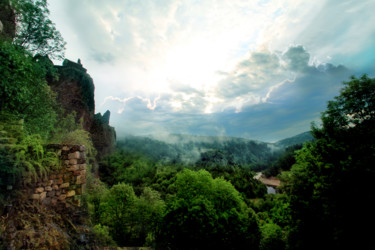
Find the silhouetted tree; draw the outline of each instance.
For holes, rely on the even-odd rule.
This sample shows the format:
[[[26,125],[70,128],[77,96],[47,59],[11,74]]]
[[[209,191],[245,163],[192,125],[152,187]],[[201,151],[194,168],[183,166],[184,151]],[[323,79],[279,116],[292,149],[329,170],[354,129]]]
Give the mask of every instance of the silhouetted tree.
[[[345,86],[335,100],[329,102],[326,111],[322,113],[322,127],[313,126],[312,132],[316,140],[306,145],[296,156],[296,163],[292,168],[291,173],[285,175],[289,181],[285,187],[291,198],[292,220],[292,229],[289,240],[290,249],[372,249],[375,245],[372,240],[372,230],[367,229],[375,222],[374,207],[373,202],[375,198],[373,190],[373,181],[375,177],[375,79],[365,75],[360,78],[352,77],[350,82],[344,82]]]

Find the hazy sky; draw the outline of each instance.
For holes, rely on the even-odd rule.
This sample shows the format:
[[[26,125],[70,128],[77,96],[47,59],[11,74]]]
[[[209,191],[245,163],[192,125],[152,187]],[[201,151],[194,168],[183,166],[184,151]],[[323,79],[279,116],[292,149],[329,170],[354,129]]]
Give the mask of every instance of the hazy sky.
[[[224,135],[271,141],[277,140],[309,130],[311,121],[319,121],[320,112],[325,110],[327,101],[339,93],[341,82],[353,74],[358,76],[364,73],[375,76],[375,0],[316,0],[312,1],[298,0],[126,0],[49,0],[51,17],[67,43],[66,58],[75,61],[79,58],[94,80],[95,86],[96,112],[111,111],[111,123],[119,134],[139,134],[176,133],[206,135]]]

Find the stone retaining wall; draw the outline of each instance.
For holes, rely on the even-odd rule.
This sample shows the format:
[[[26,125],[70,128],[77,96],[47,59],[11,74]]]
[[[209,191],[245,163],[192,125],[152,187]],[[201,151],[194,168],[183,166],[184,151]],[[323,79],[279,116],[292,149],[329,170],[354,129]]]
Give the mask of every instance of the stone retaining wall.
[[[48,176],[40,179],[28,189],[31,199],[44,205],[51,206],[67,207],[71,205],[80,206],[81,202],[81,196],[85,188],[86,176],[86,163],[85,146],[73,145],[49,145],[47,149],[53,150],[57,153],[61,161],[61,166],[54,170],[49,171]]]

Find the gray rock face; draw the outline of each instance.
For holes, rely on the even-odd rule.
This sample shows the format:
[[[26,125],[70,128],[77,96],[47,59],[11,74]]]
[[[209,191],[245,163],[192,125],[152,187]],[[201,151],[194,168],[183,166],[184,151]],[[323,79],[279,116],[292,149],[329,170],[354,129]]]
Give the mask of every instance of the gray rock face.
[[[57,100],[68,113],[75,112],[76,114],[76,122],[82,122],[85,130],[91,133],[94,145],[98,152],[98,158],[114,151],[116,139],[116,133],[114,128],[109,125],[110,115],[109,111],[105,112],[104,115],[99,114],[95,114],[94,85],[93,80],[81,63],[80,60],[76,63],[68,60],[65,60],[62,66],[56,66],[59,74],[59,79],[50,81],[49,83],[51,87],[57,94]]]

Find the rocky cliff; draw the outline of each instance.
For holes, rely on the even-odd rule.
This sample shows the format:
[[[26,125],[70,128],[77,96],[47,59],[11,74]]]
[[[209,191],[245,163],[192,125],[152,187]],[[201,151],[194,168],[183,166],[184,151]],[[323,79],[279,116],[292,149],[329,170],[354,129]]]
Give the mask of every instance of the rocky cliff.
[[[116,133],[114,128],[109,125],[110,113],[111,112],[107,110],[102,116],[101,113],[96,114],[93,121],[90,132],[91,132],[94,145],[98,151],[101,155],[99,157],[110,153],[113,152],[115,143],[116,143]]]
[[[109,125],[110,113],[108,110],[103,116],[99,113],[95,114],[94,90],[95,90],[93,80],[81,63],[79,59],[77,63],[65,59],[62,66],[55,66],[58,71],[58,79],[48,79],[50,86],[57,94],[57,100],[68,113],[74,111],[76,114],[76,122],[82,122],[83,128],[87,131],[91,133],[94,145],[98,152],[98,156],[99,158],[113,151],[115,147],[116,135],[114,128]]]
[[[0,38],[12,39],[15,37],[16,25],[16,19],[15,14],[13,10],[10,5],[9,1],[1,0],[0,1]]]
[[[58,79],[50,81],[49,83],[53,91],[57,92],[57,100],[67,112],[76,112],[76,122],[82,121],[84,130],[90,131],[95,112],[94,91],[94,84],[92,79],[85,68],[79,63],[78,64],[65,59],[62,66],[56,66],[58,73]]]

